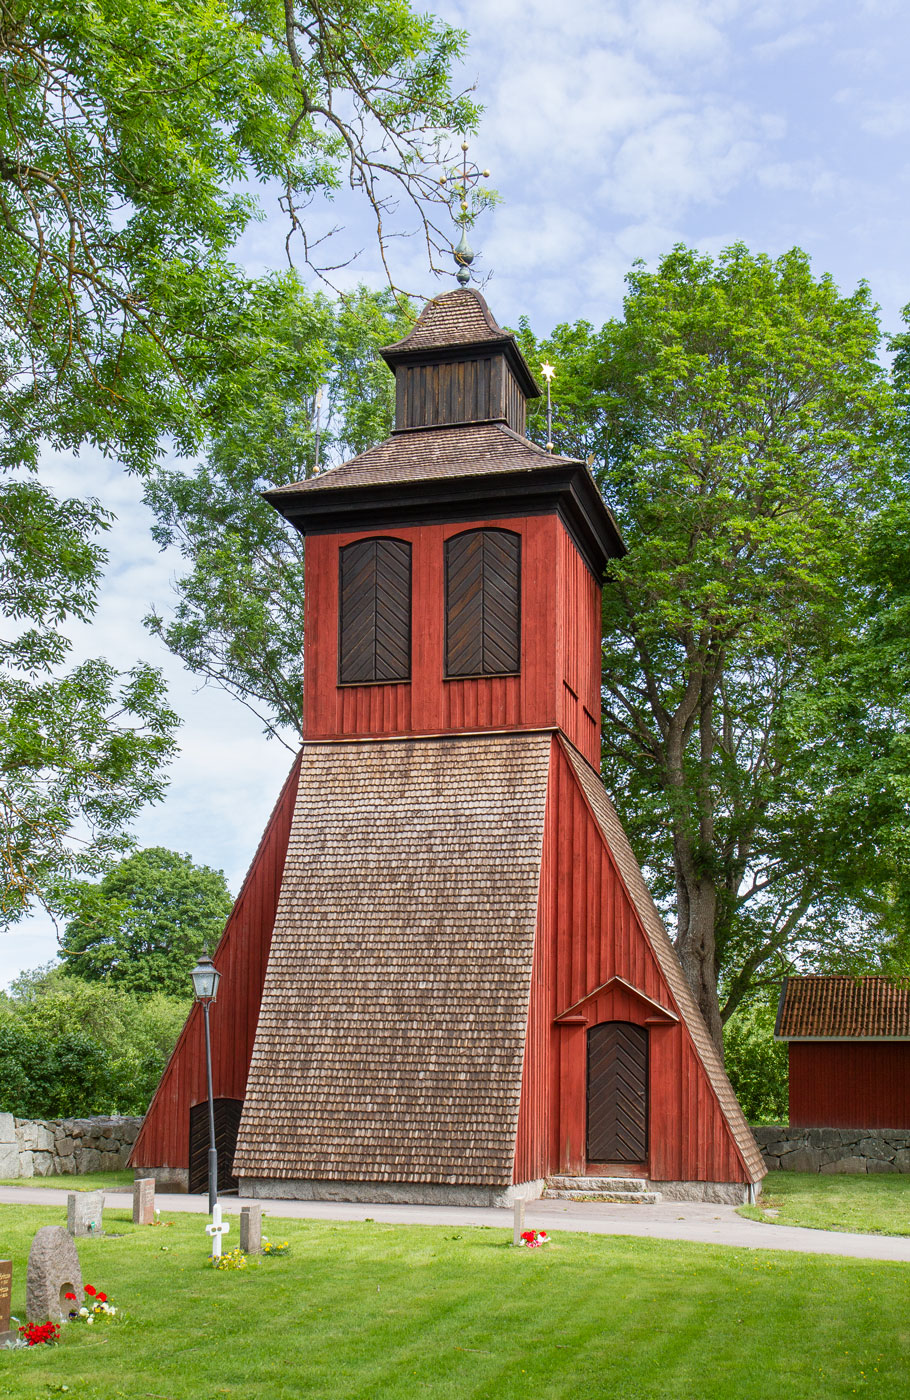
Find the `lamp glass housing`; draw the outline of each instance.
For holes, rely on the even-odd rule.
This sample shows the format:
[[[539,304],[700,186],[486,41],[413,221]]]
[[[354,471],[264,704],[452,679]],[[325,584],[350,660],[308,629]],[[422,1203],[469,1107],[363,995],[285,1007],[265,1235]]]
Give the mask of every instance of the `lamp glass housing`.
[[[206,1002],[215,1002],[217,991],[221,975],[215,967],[208,955],[202,954],[191,974],[196,1000]]]

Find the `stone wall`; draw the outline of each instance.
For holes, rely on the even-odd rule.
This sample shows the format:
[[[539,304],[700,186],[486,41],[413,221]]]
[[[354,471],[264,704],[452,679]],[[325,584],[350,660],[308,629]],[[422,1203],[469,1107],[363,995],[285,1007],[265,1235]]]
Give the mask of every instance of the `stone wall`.
[[[129,1155],[143,1121],[141,1117],[114,1116],[44,1120],[22,1120],[8,1113],[0,1113],[0,1179],[73,1175],[126,1168]]]
[[[881,1173],[910,1172],[910,1130],[846,1129],[824,1128],[799,1129],[786,1126],[772,1125],[753,1127],[753,1133],[769,1170],[833,1173]]]

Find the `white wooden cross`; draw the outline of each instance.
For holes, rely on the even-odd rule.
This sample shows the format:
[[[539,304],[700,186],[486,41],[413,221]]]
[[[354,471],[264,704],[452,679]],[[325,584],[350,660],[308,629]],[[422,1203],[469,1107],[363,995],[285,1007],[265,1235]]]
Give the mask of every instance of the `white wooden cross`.
[[[217,1259],[222,1257],[222,1236],[230,1231],[230,1223],[222,1220],[222,1213],[220,1204],[216,1203],[213,1208],[212,1215],[212,1222],[205,1227],[206,1233],[211,1237],[212,1257]]]

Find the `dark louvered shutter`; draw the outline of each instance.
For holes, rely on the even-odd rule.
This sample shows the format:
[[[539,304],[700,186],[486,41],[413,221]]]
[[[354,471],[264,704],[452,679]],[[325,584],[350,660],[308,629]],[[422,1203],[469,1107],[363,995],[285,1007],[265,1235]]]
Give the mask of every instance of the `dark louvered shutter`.
[[[646,1029],[631,1023],[611,1022],[592,1027],[588,1034],[587,1126],[587,1158],[589,1162],[640,1163],[646,1159],[648,1118],[648,1034]]]
[[[512,532],[500,530],[478,530],[453,537],[446,544],[446,674],[450,677],[518,673],[520,666],[520,537]]]
[[[340,645],[339,678],[342,685],[408,680],[410,676],[411,592],[411,546],[406,542],[393,539],[371,539],[354,542],[340,550]]]

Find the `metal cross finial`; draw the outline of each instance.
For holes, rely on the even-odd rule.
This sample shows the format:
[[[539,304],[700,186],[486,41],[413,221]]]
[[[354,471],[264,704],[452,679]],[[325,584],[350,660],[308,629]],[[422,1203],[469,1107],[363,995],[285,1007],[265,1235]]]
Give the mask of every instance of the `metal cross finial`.
[[[475,164],[467,162],[468,143],[464,140],[461,145],[462,155],[462,167],[440,176],[440,185],[448,187],[455,221],[461,225],[461,235],[458,243],[453,249],[453,255],[458,268],[456,276],[460,285],[465,286],[469,283],[471,274],[469,269],[475,255],[467,240],[466,227],[473,222],[474,216],[469,207],[471,193],[482,178],[489,178],[490,170],[481,171]],[[457,203],[458,210],[453,209]]]

